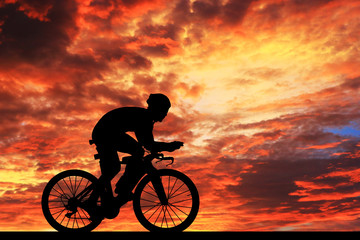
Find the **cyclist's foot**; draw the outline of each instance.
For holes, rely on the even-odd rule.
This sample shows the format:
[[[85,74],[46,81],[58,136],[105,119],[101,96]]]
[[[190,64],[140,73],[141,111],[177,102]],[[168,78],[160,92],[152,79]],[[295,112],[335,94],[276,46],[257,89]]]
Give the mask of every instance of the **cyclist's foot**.
[[[89,219],[92,221],[100,220],[104,219],[104,217],[101,210],[100,211],[100,207],[96,206],[95,204],[88,201],[83,202],[83,203],[81,207],[88,213],[90,217]]]

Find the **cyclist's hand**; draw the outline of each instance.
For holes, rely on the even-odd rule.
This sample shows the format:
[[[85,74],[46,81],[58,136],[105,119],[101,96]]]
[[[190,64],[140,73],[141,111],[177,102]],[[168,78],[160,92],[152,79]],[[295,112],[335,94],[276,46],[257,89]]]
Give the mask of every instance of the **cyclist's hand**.
[[[174,151],[178,149],[180,149],[180,147],[182,147],[184,143],[179,141],[175,141],[168,144],[170,145],[169,149],[170,147],[169,151],[171,152]]]

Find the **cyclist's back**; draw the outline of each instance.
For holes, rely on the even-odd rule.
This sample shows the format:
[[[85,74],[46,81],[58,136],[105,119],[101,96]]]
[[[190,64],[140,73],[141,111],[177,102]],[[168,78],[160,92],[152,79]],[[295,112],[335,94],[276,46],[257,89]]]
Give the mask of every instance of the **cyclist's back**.
[[[142,146],[147,146],[153,142],[153,137],[152,132],[154,123],[148,110],[143,108],[135,107],[124,107],[115,109],[107,113],[100,119],[96,125],[93,130],[92,137],[97,145],[108,144],[116,144],[118,138],[127,132],[135,132],[137,139]]]
[[[146,109],[138,107],[121,107],[123,108],[118,108],[110,111],[103,116],[98,122],[94,128],[93,132],[103,131],[109,129],[114,129],[125,132],[128,131],[135,131],[142,123],[146,122],[153,123],[149,115],[146,110]]]

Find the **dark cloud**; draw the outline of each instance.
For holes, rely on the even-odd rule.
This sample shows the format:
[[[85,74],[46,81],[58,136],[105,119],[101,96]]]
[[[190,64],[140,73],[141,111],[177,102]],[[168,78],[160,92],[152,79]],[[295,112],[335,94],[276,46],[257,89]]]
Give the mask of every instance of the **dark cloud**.
[[[227,187],[229,191],[236,193],[249,201],[251,205],[255,204],[264,205],[262,206],[257,206],[257,208],[266,207],[279,207],[283,203],[293,198],[296,203],[297,197],[290,197],[288,194],[297,190],[294,180],[307,174],[317,168],[309,168],[314,164],[313,161],[308,161],[296,162],[286,159],[287,160],[259,162],[254,163],[250,172],[241,174],[240,176],[242,180],[238,185],[232,185]]]
[[[152,62],[148,59],[138,54],[130,53],[129,55],[125,55],[124,60],[125,63],[132,69],[150,69],[152,66]]]
[[[128,7],[132,7],[142,3],[145,2],[149,2],[146,0],[122,0],[118,1],[118,4],[123,4]]]
[[[30,64],[39,68],[40,71],[56,72],[64,73],[68,74],[67,78],[87,81],[95,78],[102,79],[102,73],[109,70],[108,63],[112,61],[117,60],[123,63],[124,68],[149,70],[152,66],[152,62],[147,58],[133,51],[126,49],[124,46],[130,39],[108,41],[103,39],[90,41],[89,47],[93,48],[93,52],[85,51],[78,53],[71,53],[68,49],[74,42],[79,33],[79,27],[77,26],[78,12],[78,7],[75,1],[66,0],[64,1],[52,1],[48,4],[44,16],[45,20],[29,17],[26,11],[22,11],[25,3],[17,2],[13,4],[5,4],[0,10],[0,18],[2,22],[0,36],[0,67],[6,70],[14,68],[19,68],[22,63]],[[155,49],[144,46],[146,53],[155,54],[160,53]],[[115,16],[110,14],[105,25],[110,26],[111,17]],[[36,8],[37,4],[33,3],[28,9]],[[95,24],[97,19],[89,19]],[[90,15],[86,15],[84,19],[88,19]],[[95,2],[92,6],[100,4]],[[94,52],[97,55],[95,60]],[[39,11],[44,12],[41,8]]]
[[[349,78],[344,81],[339,87],[340,88],[348,89],[353,90],[358,90],[360,87],[360,77],[355,77],[357,78]]]
[[[281,1],[267,2],[257,1],[261,7],[255,11],[251,12],[251,15],[249,23],[254,25],[257,31],[273,31],[289,19],[295,18],[295,21],[299,21],[300,25],[305,24],[309,26],[313,26],[312,30],[305,34],[310,38],[312,38],[319,35],[321,31],[312,24],[310,20],[314,16],[313,13],[326,6],[337,1],[329,0],[312,1],[306,0],[291,0],[289,1]],[[328,10],[324,10],[325,12]],[[256,19],[260,21],[254,20]]]
[[[182,29],[186,28],[188,38],[184,39],[186,45],[196,42],[201,42],[207,29],[219,28],[237,26],[235,25],[241,24],[250,6],[254,0],[239,1],[233,0],[228,1],[210,0],[199,0],[192,2],[188,0],[179,0],[172,9],[170,14],[168,16],[168,20],[173,26],[177,26],[174,29],[181,33]]]
[[[252,0],[241,1],[231,0],[224,3],[218,0],[211,0],[213,1],[205,0],[199,0],[195,1],[191,4],[187,1],[182,0],[178,3],[176,7],[173,11],[173,15],[176,19],[181,18],[181,14],[184,17],[182,22],[187,23],[184,19],[188,19],[192,18],[192,20],[199,21],[208,20],[218,18],[224,25],[228,25],[232,26],[241,23],[249,8],[252,2],[256,1]],[[210,25],[206,27],[211,27]]]
[[[183,29],[181,26],[174,24],[169,23],[165,25],[155,25],[149,24],[146,19],[146,21],[145,22],[139,23],[139,27],[136,33],[137,36],[145,36],[152,37],[157,38],[155,37],[162,38],[167,38],[171,39],[175,41],[179,40],[179,34],[185,31]]]
[[[50,108],[45,106],[41,106],[41,104],[36,104],[35,101],[39,94],[37,91],[23,91],[21,85],[14,81],[8,80],[0,80],[0,106],[2,118],[0,120],[0,129],[1,141],[2,143],[11,144],[16,141],[20,138],[23,138],[26,133],[22,131],[23,127],[22,124],[29,120],[38,118],[43,120],[47,118]]]
[[[35,18],[31,18],[23,11],[19,10],[19,3],[11,4],[7,4],[0,9],[0,19],[4,22],[1,26],[0,39],[0,66],[10,68],[14,65],[24,62],[41,66],[47,66],[53,64],[54,60],[64,55],[66,51],[66,47],[70,44],[72,38],[78,29],[76,25],[75,19],[77,11],[77,7],[75,1],[52,1],[53,4],[48,11],[46,17],[50,20],[44,21]]]
[[[349,208],[348,203],[352,208],[356,206],[352,203],[357,196],[353,196],[360,191],[359,181],[355,182],[350,182],[350,177],[345,174],[342,176],[331,176],[330,172],[333,172],[335,167],[345,172],[352,169],[357,168],[356,160],[332,159],[309,159],[300,161],[289,159],[251,162],[252,167],[247,171],[243,171],[241,167],[236,165],[232,165],[233,168],[239,169],[239,174],[235,174],[233,169],[224,171],[233,174],[234,179],[236,175],[241,180],[236,184],[228,185],[226,190],[232,193],[238,194],[242,199],[246,199],[246,204],[239,206],[238,208],[260,213],[261,209],[265,209],[270,213],[292,213],[303,214],[302,222],[307,214],[314,214],[318,213],[327,215],[336,212]],[[226,160],[224,160],[217,166],[226,165]],[[323,206],[327,206],[331,203],[332,207],[325,210]],[[309,200],[303,199],[303,197],[309,197]],[[305,183],[309,185],[308,189]],[[321,177],[329,175],[329,177]],[[304,181],[304,185],[300,184]],[[312,200],[311,196],[315,196]]]
[[[145,45],[141,46],[140,51],[144,53],[144,55],[148,56],[157,57],[165,57],[169,56],[169,48],[164,44],[160,44],[153,46],[149,45]]]
[[[306,12],[313,9],[316,9],[322,6],[334,1],[335,0],[320,0],[316,1],[306,0],[292,0],[288,2],[290,3],[289,4],[295,12]]]
[[[125,48],[124,45],[130,42],[137,41],[137,38],[129,38],[125,39],[119,38],[120,39],[109,40],[102,38],[98,39],[96,38],[91,41],[89,41],[88,46],[94,51],[94,55],[98,56],[99,60],[95,64],[103,65],[107,66],[108,63],[113,62],[124,63],[118,67],[124,67],[124,70],[148,70],[152,68],[152,63],[150,59],[145,57],[134,51]],[[104,67],[107,71],[109,69]]]
[[[224,16],[224,22],[227,24],[231,25],[235,25],[241,22],[246,14],[249,7],[254,0],[243,0],[245,1],[229,0],[224,6],[223,14]]]
[[[94,98],[92,99],[97,100],[103,98],[107,99],[111,101],[115,102],[115,104],[110,106],[105,107],[107,108],[115,108],[121,106],[139,106],[143,105],[142,98],[136,93],[138,92],[132,92],[127,90],[123,90],[117,87],[117,88],[114,87],[112,88],[105,84],[96,84],[98,85],[93,85],[88,87],[86,90],[89,98]]]
[[[191,4],[189,0],[179,0],[176,5],[172,10],[170,14],[169,13],[169,18],[172,23],[177,24],[181,26],[188,24],[191,22],[191,16],[192,18],[191,9]]]
[[[221,5],[220,1],[216,0],[214,1],[197,1],[193,2],[192,7],[194,14],[199,17],[205,19],[209,19],[213,18],[217,16],[221,13]]]
[[[93,0],[90,2],[90,6],[92,7],[96,7],[96,8],[101,10],[104,9],[108,9],[106,8],[112,6],[112,2],[114,1],[106,0]],[[134,0],[133,2],[135,2]]]
[[[209,1],[207,0],[198,0],[190,4],[189,1],[179,1],[178,5],[174,9],[172,14],[175,19],[179,19],[180,22],[186,23],[190,20],[200,23],[205,28],[214,27],[214,25],[206,21],[218,19],[222,23],[221,26],[234,26],[240,24],[244,18],[247,13],[250,6],[254,0],[238,1],[234,0],[226,1],[225,3],[218,0]]]

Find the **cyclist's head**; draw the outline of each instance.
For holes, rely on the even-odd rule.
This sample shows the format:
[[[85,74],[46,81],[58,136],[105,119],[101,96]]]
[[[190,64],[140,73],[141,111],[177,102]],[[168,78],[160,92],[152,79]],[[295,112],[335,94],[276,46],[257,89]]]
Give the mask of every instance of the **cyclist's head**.
[[[171,105],[169,98],[162,94],[158,93],[156,94],[150,94],[149,98],[147,100],[148,108],[152,113],[155,121],[157,121],[161,122],[166,116]]]

